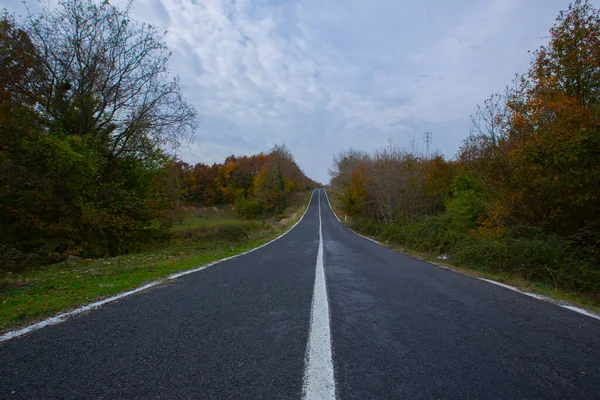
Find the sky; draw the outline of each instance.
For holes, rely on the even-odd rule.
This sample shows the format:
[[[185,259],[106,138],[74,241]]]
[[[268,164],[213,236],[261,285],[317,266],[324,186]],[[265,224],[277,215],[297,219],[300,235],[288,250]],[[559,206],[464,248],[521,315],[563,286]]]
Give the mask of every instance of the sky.
[[[135,0],[132,12],[134,18],[167,31],[166,42],[172,51],[171,72],[179,76],[188,101],[194,105],[202,119],[193,141],[178,149],[179,157],[189,163],[223,161],[229,154],[246,155],[268,151],[274,144],[285,144],[308,176],[322,183],[329,182],[328,172],[334,155],[349,147],[369,151],[386,146],[390,137],[397,146],[408,146],[413,142],[423,151],[423,132],[432,132],[431,148],[452,158],[469,132],[471,115],[486,98],[510,84],[515,74],[527,71],[531,56],[528,52],[547,42],[548,32],[560,10],[568,8],[568,0],[242,0]],[[18,14],[24,11],[20,0],[0,0],[0,7]],[[27,1],[31,8],[38,9],[36,1]],[[112,0],[110,4],[124,4],[127,0]]]

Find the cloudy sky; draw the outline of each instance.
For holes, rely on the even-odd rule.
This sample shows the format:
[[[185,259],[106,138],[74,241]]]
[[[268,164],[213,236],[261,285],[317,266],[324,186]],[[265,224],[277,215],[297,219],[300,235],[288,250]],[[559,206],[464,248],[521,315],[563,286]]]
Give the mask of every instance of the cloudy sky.
[[[469,130],[470,115],[491,93],[501,91],[517,72],[525,72],[530,59],[528,52],[543,44],[559,10],[567,8],[567,0],[218,0],[136,0],[132,16],[168,31],[167,42],[172,51],[172,71],[180,76],[188,99],[196,108],[203,119],[194,142],[180,150],[180,157],[189,163],[222,161],[229,154],[243,155],[265,151],[277,143],[285,143],[306,173],[315,180],[328,182],[327,172],[334,154],[349,147],[370,151],[385,145],[390,134],[396,144],[407,147],[413,139],[423,149],[422,132],[432,131],[432,147],[452,158]],[[20,0],[0,0],[0,6],[18,14],[23,9]],[[123,4],[126,0],[112,0],[112,4]]]

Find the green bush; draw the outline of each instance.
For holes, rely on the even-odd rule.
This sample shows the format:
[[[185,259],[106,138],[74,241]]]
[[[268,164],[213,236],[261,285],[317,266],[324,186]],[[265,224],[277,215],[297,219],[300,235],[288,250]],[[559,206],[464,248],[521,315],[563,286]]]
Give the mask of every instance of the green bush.
[[[350,228],[360,231],[366,235],[377,236],[379,235],[382,225],[382,224],[368,218],[359,218],[351,222]]]
[[[595,293],[600,292],[600,268],[595,261],[595,253],[584,252],[578,242],[570,241],[534,228],[521,226],[520,228],[501,237],[489,237],[477,235],[476,229],[465,230],[465,225],[456,224],[456,214],[447,213],[434,216],[427,216],[409,225],[387,225],[365,218],[355,220],[351,227],[365,234],[418,251],[437,254],[447,254],[454,265],[492,273],[509,274],[535,282],[550,285],[557,288]]]
[[[592,260],[579,256],[576,249],[572,247],[568,241],[551,234],[540,234],[532,237],[522,237],[518,238],[510,236],[492,239],[468,234],[459,241],[452,256],[452,260],[456,265],[481,270],[498,273],[508,273],[531,281],[543,283],[558,288],[588,292],[600,292],[600,273]]]
[[[262,204],[255,200],[248,200],[243,197],[239,197],[235,203],[235,208],[237,215],[241,218],[247,219],[251,219],[256,218],[262,215],[264,210]]]
[[[446,214],[432,216],[427,216],[403,228],[404,234],[403,239],[406,244],[420,251],[445,253],[451,251],[456,244],[458,235],[449,229],[453,218]]]
[[[235,243],[243,241],[248,238],[248,228],[246,225],[237,224],[233,225],[227,225],[219,226],[216,230],[212,236],[217,240],[221,241],[225,241],[231,243]]]
[[[460,175],[456,177],[452,186],[452,197],[446,201],[446,210],[445,215],[450,218],[452,229],[456,231],[465,233],[472,229],[476,229],[478,225],[478,221],[486,216],[486,212],[482,198],[486,197],[481,186],[470,176]]]
[[[470,235],[465,235],[459,239],[453,251],[450,255],[452,262],[457,265],[487,272],[501,272],[505,271],[506,261],[505,257],[509,256],[509,250],[506,245],[505,241]]]

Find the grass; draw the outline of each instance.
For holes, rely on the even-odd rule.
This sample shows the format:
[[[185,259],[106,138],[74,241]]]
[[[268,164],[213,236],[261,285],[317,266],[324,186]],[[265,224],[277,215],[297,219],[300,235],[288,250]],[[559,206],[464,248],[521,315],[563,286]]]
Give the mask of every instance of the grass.
[[[174,226],[174,238],[169,246],[155,251],[102,259],[71,259],[66,262],[16,273],[10,273],[0,280],[0,331],[4,332],[61,312],[112,296],[180,271],[184,271],[223,258],[242,253],[270,241],[291,227],[301,216],[311,194],[303,191],[292,196],[284,221],[249,221],[234,219],[231,210],[226,207],[211,209],[192,209],[181,222]]]
[[[230,205],[222,205],[224,206],[206,207],[201,207],[188,210],[182,218],[175,222],[173,229],[175,232],[205,227],[209,227],[240,224],[240,220],[236,216],[232,206]]]
[[[544,283],[527,280],[509,273],[505,273],[491,272],[479,269],[460,267],[445,262],[440,258],[440,254],[432,252],[425,253],[396,243],[390,243],[378,237],[371,237],[377,240],[385,246],[408,255],[412,257],[433,263],[441,267],[450,269],[455,272],[465,275],[477,278],[484,278],[500,282],[517,288],[522,291],[536,293],[550,298],[554,300],[567,302],[572,305],[580,307],[600,314],[600,298],[592,296],[588,294],[556,288],[550,285]],[[344,221],[340,202],[335,192],[328,188],[331,203],[335,213]],[[363,234],[370,236],[364,232],[359,232]]]
[[[334,187],[330,186],[326,188],[327,193],[332,209],[334,213],[341,221],[345,221],[345,214],[342,210],[341,203],[339,200],[339,197],[342,193]]]

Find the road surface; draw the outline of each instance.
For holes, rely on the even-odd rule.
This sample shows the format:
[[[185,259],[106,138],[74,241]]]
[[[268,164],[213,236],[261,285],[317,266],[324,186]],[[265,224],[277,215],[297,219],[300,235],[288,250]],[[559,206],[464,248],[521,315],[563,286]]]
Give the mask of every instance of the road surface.
[[[110,303],[99,309],[0,344],[0,399],[326,399],[600,399],[600,321],[483,281],[461,275],[393,251],[352,233],[336,220],[323,191],[316,191],[301,222],[285,236],[258,250],[177,279],[159,287]]]

